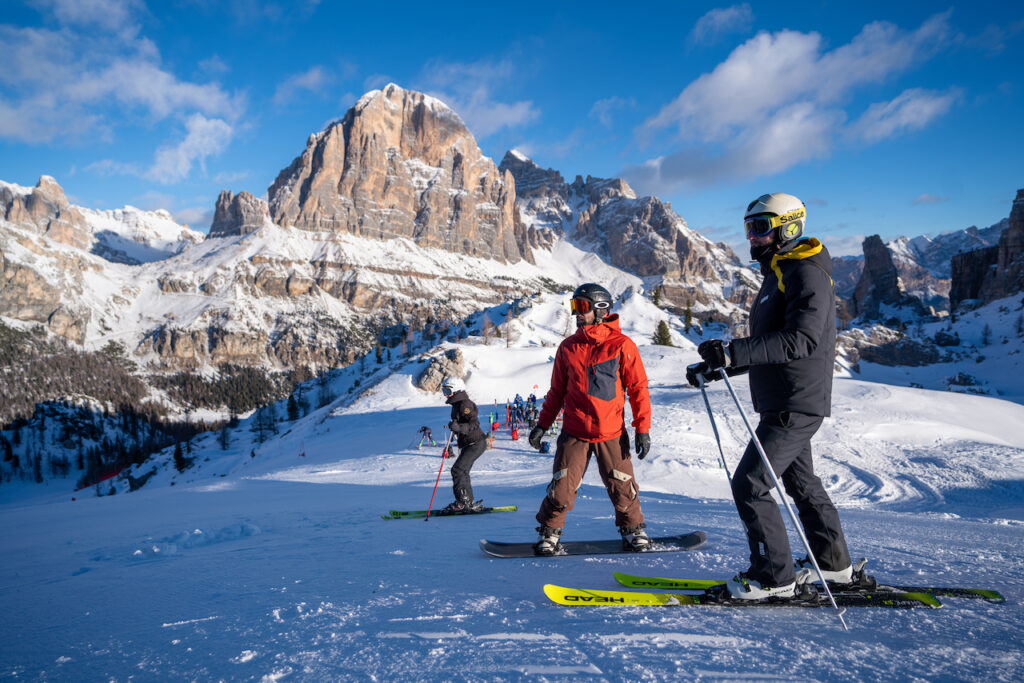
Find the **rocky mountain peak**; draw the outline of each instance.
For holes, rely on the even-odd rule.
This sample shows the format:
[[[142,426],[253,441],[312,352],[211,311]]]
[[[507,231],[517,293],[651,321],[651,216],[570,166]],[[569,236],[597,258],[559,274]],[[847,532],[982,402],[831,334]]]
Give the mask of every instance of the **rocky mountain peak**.
[[[266,202],[244,191],[235,196],[229,190],[223,190],[220,194],[217,201],[209,235],[211,237],[222,237],[248,234],[257,230],[270,222],[269,210]]]
[[[0,188],[0,213],[8,222],[30,228],[58,242],[84,249],[91,245],[91,235],[82,212],[77,207],[70,205],[63,189],[52,176],[44,175],[39,178],[35,187],[27,192],[19,186],[4,184]]]
[[[757,289],[757,276],[743,266],[729,247],[713,244],[690,229],[670,205],[654,197],[639,197],[624,180],[577,176],[569,185],[555,169],[544,169],[523,154],[513,150],[505,154],[501,167],[515,177],[517,201],[523,225],[529,226],[530,236],[563,235],[581,248],[594,251],[609,263],[639,276],[657,278],[651,285],[661,287],[667,306],[681,312],[689,307],[704,319],[734,322],[743,317],[741,309],[749,303]]]
[[[852,298],[851,313],[853,317],[861,317],[865,319],[876,319],[882,314],[883,306],[893,307],[912,306],[917,313],[921,314],[925,312],[924,305],[920,298],[909,295],[894,260],[892,252],[878,235],[872,235],[863,240],[864,266]]]
[[[407,237],[420,246],[444,248],[449,251],[510,262],[533,259],[516,216],[515,189],[511,174],[500,172],[491,159],[484,156],[462,119],[438,99],[391,84],[363,96],[342,120],[309,138],[305,151],[280,173],[268,191],[270,216],[276,224],[310,230],[353,234],[384,240]]]
[[[952,261],[952,287],[950,297],[953,309],[966,300],[990,301],[1024,291],[1024,189],[1018,189],[1005,227],[1002,231],[996,245],[957,254]]]
[[[524,201],[539,197],[548,198],[555,196],[559,197],[564,201],[568,200],[569,187],[560,173],[553,169],[543,169],[531,159],[517,150],[509,150],[505,155],[499,167],[502,172],[509,171],[515,179],[517,200]]]

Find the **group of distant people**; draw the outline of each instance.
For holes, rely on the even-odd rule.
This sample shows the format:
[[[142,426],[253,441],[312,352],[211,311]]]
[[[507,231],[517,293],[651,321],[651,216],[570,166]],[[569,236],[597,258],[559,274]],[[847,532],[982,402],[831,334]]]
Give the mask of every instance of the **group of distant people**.
[[[831,258],[820,240],[804,237],[806,207],[792,194],[763,194],[748,205],[744,222],[752,259],[759,263],[764,280],[750,311],[749,336],[731,340],[711,339],[698,345],[701,362],[686,368],[687,381],[695,387],[727,376],[748,373],[753,406],[761,418],[755,432],[772,467],[794,499],[811,548],[825,580],[850,584],[853,569],[838,513],[813,469],[810,440],[830,413],[835,341],[835,304]],[[597,460],[599,473],[615,510],[615,520],[625,549],[643,551],[650,547],[631,456],[629,436],[624,423],[624,406],[627,396],[633,413],[634,451],[640,461],[650,453],[651,408],[644,365],[634,342],[621,332],[610,291],[596,283],[578,286],[569,302],[578,330],[560,344],[555,356],[549,390],[539,411],[531,416],[525,407],[536,402],[516,395],[508,417],[531,425],[528,441],[536,449],[560,412],[565,413],[555,452],[552,478],[536,515],[539,537],[533,548],[538,555],[559,554],[566,515],[572,509],[591,456]],[[736,599],[786,598],[795,595],[797,565],[810,563],[810,557],[795,563],[779,509],[772,497],[772,479],[751,439],[731,479],[732,496],[747,533],[751,566],[728,582],[727,588]],[[446,509],[457,512],[474,512],[482,506],[473,497],[469,471],[486,448],[486,437],[479,424],[477,407],[470,399],[460,378],[447,378],[441,388],[451,409],[450,429],[457,435],[460,452],[452,472],[456,500]]]

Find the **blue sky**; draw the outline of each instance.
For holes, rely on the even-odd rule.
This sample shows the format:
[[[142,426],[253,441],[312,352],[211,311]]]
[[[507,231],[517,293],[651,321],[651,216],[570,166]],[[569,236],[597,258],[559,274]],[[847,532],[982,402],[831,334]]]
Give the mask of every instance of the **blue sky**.
[[[638,192],[667,199],[692,227],[717,240],[740,244],[744,204],[763,192],[785,191],[808,203],[808,230],[840,254],[858,252],[863,235],[935,234],[976,224],[984,228],[1008,215],[1016,189],[1024,186],[1024,5],[978,0],[953,4],[849,2],[707,4],[692,2],[600,3],[348,3],[323,1],[195,0],[6,0],[0,20],[0,179],[31,186],[42,173],[55,176],[75,203],[94,208],[167,208],[180,220],[206,231],[220,189],[264,194],[278,172],[303,150],[306,138],[343,114],[361,94],[390,82],[433,94],[455,108],[496,163],[513,146],[571,180],[576,174],[626,178]]]

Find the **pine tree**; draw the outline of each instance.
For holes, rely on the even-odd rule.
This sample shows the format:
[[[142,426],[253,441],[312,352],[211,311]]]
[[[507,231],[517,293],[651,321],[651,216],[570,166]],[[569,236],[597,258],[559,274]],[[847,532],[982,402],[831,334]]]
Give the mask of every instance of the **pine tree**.
[[[173,459],[175,466],[179,473],[182,472],[190,466],[191,462],[185,458],[181,447],[181,443],[177,441],[173,454]]]
[[[654,288],[652,295],[652,302],[656,307],[660,308],[660,288]]]
[[[381,347],[379,343],[377,343],[375,348],[376,362],[379,364],[383,364],[383,358],[382,351]]]
[[[218,440],[222,450],[227,451],[230,444],[230,427],[224,426],[220,431],[218,435]]]
[[[673,346],[669,327],[665,320],[660,321],[652,338],[652,342],[657,345]]]
[[[990,344],[991,340],[992,330],[989,324],[987,323],[983,326],[981,341],[982,345],[986,346]]]
[[[1018,337],[1024,336],[1024,314],[1020,314],[1017,318],[1015,322],[1015,331]]]
[[[687,301],[686,307],[684,313],[684,317],[685,333],[689,333],[693,322],[693,318],[690,301]]]
[[[289,398],[287,404],[287,412],[289,421],[293,422],[299,419],[300,415],[299,405],[293,393]]]

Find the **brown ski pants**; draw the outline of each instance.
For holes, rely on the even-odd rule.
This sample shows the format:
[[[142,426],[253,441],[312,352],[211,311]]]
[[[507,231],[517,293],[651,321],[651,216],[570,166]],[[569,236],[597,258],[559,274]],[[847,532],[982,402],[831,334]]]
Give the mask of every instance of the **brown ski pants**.
[[[600,475],[615,510],[616,526],[636,526],[644,521],[639,498],[639,488],[635,480],[633,467],[630,457],[628,434],[624,430],[621,436],[604,442],[592,443],[578,439],[563,431],[558,437],[553,468],[553,477],[536,518],[540,524],[554,528],[563,528],[567,512],[573,508],[577,493],[592,456],[596,456]]]

